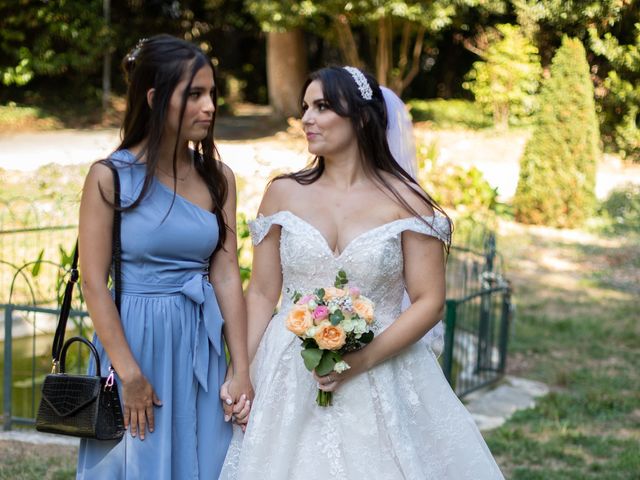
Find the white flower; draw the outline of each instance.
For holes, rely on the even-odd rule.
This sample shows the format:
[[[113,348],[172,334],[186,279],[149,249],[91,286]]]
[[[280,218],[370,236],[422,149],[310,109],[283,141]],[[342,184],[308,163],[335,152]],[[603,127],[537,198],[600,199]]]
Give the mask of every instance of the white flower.
[[[313,326],[306,330],[305,335],[306,338],[313,338],[317,332],[318,328],[318,326]]]
[[[333,370],[338,373],[342,373],[342,372],[351,368],[345,361],[339,361],[334,365],[334,369]]]
[[[368,327],[366,322],[364,319],[358,318],[359,319],[354,322],[355,326],[353,330],[355,334],[359,336],[368,331]]]
[[[314,300],[310,300],[307,304],[308,307],[311,311],[315,309],[318,305]]]
[[[353,331],[356,326],[356,322],[350,317],[344,319],[340,325],[341,325],[345,332],[349,333]]]

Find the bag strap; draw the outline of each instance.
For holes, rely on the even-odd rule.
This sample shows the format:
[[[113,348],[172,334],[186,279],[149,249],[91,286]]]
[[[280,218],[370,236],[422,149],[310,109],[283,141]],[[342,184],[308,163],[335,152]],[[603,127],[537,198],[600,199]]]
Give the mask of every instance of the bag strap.
[[[111,169],[113,174],[114,186],[114,204],[116,208],[114,210],[114,218],[112,238],[112,251],[114,270],[113,280],[115,296],[115,302],[117,310],[120,314],[121,304],[122,278],[121,269],[121,256],[122,252],[121,247],[121,198],[120,181],[117,168],[111,163]]]
[[[52,346],[52,372],[56,372],[60,371],[60,365],[61,355],[63,351],[64,339],[68,318],[70,313],[74,287],[79,278],[78,266],[79,250],[78,240],[76,240],[70,273],[70,277],[66,285],[57,326]],[[121,240],[120,181],[118,172],[112,162],[108,165],[113,174],[114,182],[114,218],[112,244],[112,254],[114,270],[113,280],[115,293],[115,302],[118,312],[120,312],[121,292]]]

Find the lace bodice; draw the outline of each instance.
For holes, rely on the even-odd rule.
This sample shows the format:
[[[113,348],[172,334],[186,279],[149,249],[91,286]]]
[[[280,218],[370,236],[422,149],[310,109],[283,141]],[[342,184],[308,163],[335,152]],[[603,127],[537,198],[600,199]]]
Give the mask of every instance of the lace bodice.
[[[339,255],[335,255],[320,232],[311,224],[289,211],[281,211],[269,216],[260,216],[250,224],[253,243],[259,244],[274,224],[282,227],[280,239],[280,256],[283,274],[282,311],[289,308],[293,290],[308,291],[333,284],[337,272],[341,269],[345,271],[352,286],[358,286],[364,294],[376,303],[377,329],[384,329],[400,312],[404,289],[403,270],[403,255],[401,245],[401,232],[408,230],[435,237],[446,243],[450,230],[448,220],[443,216],[423,217],[424,221],[415,217],[396,220],[363,232],[351,241]]]
[[[449,224],[445,217],[408,218],[389,222],[362,233],[350,242],[340,255],[335,255],[320,232],[312,225],[287,210],[265,217],[258,217],[250,226],[254,243],[259,244],[274,225],[280,225],[280,252],[283,277],[283,298],[280,312],[271,319],[264,333],[252,364],[252,374],[255,396],[246,434],[236,427],[220,480],[298,480],[353,479],[504,480],[471,418],[448,385],[432,349],[423,342],[417,342],[383,362],[341,384],[335,393],[333,407],[316,406],[317,382],[302,362],[300,340],[284,326],[293,290],[308,290],[332,284],[339,268],[346,271],[350,281],[375,302],[375,321],[378,331],[387,327],[400,315],[404,290],[401,233],[408,230],[448,241]]]

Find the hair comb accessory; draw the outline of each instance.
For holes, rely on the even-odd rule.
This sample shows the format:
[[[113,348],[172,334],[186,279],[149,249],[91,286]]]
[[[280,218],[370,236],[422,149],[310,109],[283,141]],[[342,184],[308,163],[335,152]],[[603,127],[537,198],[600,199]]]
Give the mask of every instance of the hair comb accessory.
[[[358,68],[349,66],[345,66],[344,69],[348,71],[353,78],[360,92],[361,96],[364,100],[371,100],[373,95],[372,90],[366,78],[362,72]]]
[[[140,39],[139,39],[136,45],[127,56],[127,61],[128,63],[132,63],[136,61],[141,49],[144,45],[144,44],[147,40],[147,38],[142,38]]]

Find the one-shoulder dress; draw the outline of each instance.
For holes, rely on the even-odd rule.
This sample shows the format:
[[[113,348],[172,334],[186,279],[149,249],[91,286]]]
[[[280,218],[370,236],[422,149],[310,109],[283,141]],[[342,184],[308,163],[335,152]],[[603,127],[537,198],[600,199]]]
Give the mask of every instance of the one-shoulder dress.
[[[225,375],[226,367],[222,337],[223,320],[213,288],[208,279],[209,262],[219,239],[218,223],[215,215],[188,201],[154,178],[149,191],[137,208],[123,211],[121,227],[122,259],[122,280],[121,319],[127,341],[144,375],[151,384],[162,402],[162,407],[154,407],[155,432],[146,434],[144,442],[127,432],[120,441],[81,440],[77,474],[78,479],[138,480],[217,479],[231,436],[231,425],[224,421],[219,396],[219,389]],[[122,205],[133,202],[142,188],[146,167],[138,162],[130,151],[120,149],[110,158],[119,171]],[[95,344],[100,354],[102,373],[107,371],[111,362],[97,337]]]

